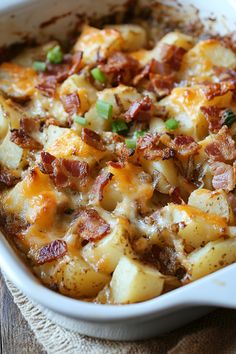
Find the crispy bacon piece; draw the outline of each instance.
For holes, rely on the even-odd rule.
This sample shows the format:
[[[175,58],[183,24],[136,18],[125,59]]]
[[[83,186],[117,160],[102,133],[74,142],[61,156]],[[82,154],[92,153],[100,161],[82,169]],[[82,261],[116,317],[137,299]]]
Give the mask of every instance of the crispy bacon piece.
[[[203,106],[199,108],[201,109],[201,111],[204,115],[209,125],[209,131],[215,133],[217,133],[221,128],[223,123],[222,118],[223,118],[224,108],[220,108],[216,106],[209,106],[207,107]]]
[[[11,135],[10,140],[17,145],[18,145],[24,149],[34,150],[38,150],[42,149],[42,145],[37,141],[28,135],[23,131],[20,129],[14,129],[12,130],[11,131]]]
[[[139,62],[130,56],[121,52],[114,52],[108,59],[107,63],[105,64],[101,64],[99,65],[99,69],[106,75],[113,84],[120,84],[118,83],[128,84],[132,79],[137,72],[139,68]]]
[[[236,86],[235,87],[235,83],[232,81],[222,81],[224,82],[216,83],[212,83],[208,84],[201,88],[205,96],[208,100],[211,100],[216,97],[225,95],[227,93],[231,91],[234,91]]]
[[[179,187],[172,187],[169,192],[169,194],[171,198],[173,203],[178,204],[185,204],[185,203],[181,197],[180,191]]]
[[[92,198],[98,201],[102,201],[103,197],[103,193],[104,189],[108,184],[111,180],[113,176],[113,174],[109,172],[105,173],[103,173],[97,177],[92,188],[91,194]]]
[[[212,175],[213,173],[212,186],[216,189],[223,189],[227,191],[227,192],[232,191],[235,187],[236,180],[235,179],[235,172],[233,166],[230,165],[222,162],[214,162],[210,164],[210,168]]]
[[[87,128],[83,128],[82,130],[81,137],[83,141],[87,144],[100,151],[105,151],[105,147],[102,139],[100,135],[95,132],[94,131]]]
[[[220,82],[227,81],[235,82],[236,84],[236,70],[223,67],[215,67],[213,68],[216,75]]]
[[[138,149],[146,160],[155,160],[161,158],[162,160],[166,160],[174,157],[175,154],[173,149],[169,147],[163,146],[160,145],[160,140],[161,136],[158,134],[153,134],[147,133],[144,137],[140,137],[138,140],[138,144],[137,145]]]
[[[36,263],[39,265],[45,264],[46,263],[51,262],[58,259],[63,257],[67,252],[67,245],[65,241],[63,240],[55,240],[41,248],[37,253],[36,258]]]
[[[105,236],[110,232],[110,225],[102,218],[100,216],[96,210],[94,209],[90,209],[84,208],[79,212],[78,217],[76,220],[75,228],[80,237],[88,241],[97,241],[101,239]]]
[[[235,159],[236,155],[235,143],[230,134],[229,133],[229,129],[225,126],[223,126],[216,136],[214,141],[210,143],[206,146],[205,151],[209,156],[211,160],[216,161],[222,161],[220,162],[229,161]]]
[[[183,57],[186,52],[185,48],[174,46],[176,45],[171,45],[164,43],[162,43],[161,48],[161,56],[160,63],[162,64],[162,68],[160,64],[159,70],[159,74],[168,74],[172,71],[178,71],[180,68]]]
[[[20,130],[23,131],[28,134],[33,133],[31,132],[36,132],[40,130],[40,120],[36,118],[32,118],[24,117],[25,118],[21,118],[20,123]]]
[[[72,59],[72,65],[69,71],[68,76],[78,73],[80,71],[82,64],[83,52],[81,51],[77,51],[77,52],[73,54]]]
[[[151,59],[149,63],[146,64],[139,74],[134,77],[133,82],[133,83],[135,86],[139,84],[143,79],[147,79],[149,78],[149,74],[156,74],[158,70],[158,64],[157,60],[153,59]]]
[[[57,80],[55,76],[41,76],[41,79],[39,83],[36,87],[37,88],[41,91],[44,96],[51,97],[55,97],[57,84]]]
[[[41,158],[42,164],[41,162],[40,168],[41,172],[46,173],[44,174],[49,174],[53,181],[56,186],[60,188],[71,188],[77,190],[79,186],[84,186],[87,181],[89,171],[87,163],[76,160],[70,160],[61,158],[57,158],[47,152],[41,152]]]
[[[155,74],[150,74],[151,86],[158,97],[159,98],[161,98],[170,94],[174,86],[174,77],[172,74],[164,76],[163,75]]]
[[[152,101],[149,96],[145,96],[141,101],[136,101],[132,103],[127,112],[125,112],[124,117],[126,122],[129,122],[136,119],[139,119],[140,115],[140,113],[148,111],[150,111],[152,106]]]
[[[3,187],[11,187],[15,185],[19,180],[19,178],[13,175],[11,171],[5,168],[1,167],[0,168],[0,188]]]
[[[193,138],[190,136],[180,135],[176,137],[175,138],[171,143],[171,145],[176,152],[181,155],[185,157],[190,156],[194,154],[198,151],[200,147],[198,143],[195,142],[194,138]]]
[[[71,116],[78,113],[80,106],[80,100],[78,95],[76,94],[78,93],[70,93],[72,94],[62,95],[60,98],[61,101],[66,112]]]

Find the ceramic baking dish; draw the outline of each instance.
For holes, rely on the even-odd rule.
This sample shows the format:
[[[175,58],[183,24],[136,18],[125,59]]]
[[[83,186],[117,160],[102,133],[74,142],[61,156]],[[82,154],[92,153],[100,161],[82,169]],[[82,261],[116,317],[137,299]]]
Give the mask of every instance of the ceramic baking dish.
[[[37,303],[50,318],[66,327],[87,335],[114,340],[131,340],[148,338],[174,329],[204,314],[214,307],[219,306],[236,309],[236,263],[191,284],[151,300],[141,303],[121,306],[115,305],[100,305],[84,302],[66,297],[50,290],[43,286],[33,275],[7,241],[0,233],[0,267],[7,277],[28,296]],[[98,16],[109,14],[113,11],[121,11],[127,5],[125,1],[103,0],[98,1],[88,0],[69,0],[65,1],[55,0],[11,1],[1,0],[0,7],[0,47],[11,44],[26,38],[36,38],[43,41],[53,35],[62,39],[67,30],[73,29],[79,15]],[[234,21],[236,17],[236,1],[228,1],[214,0],[214,15],[211,9],[213,2],[202,0],[183,0],[180,5],[171,2],[178,10],[178,16],[186,10],[196,12],[192,5],[196,6],[200,11],[200,15],[208,29],[213,27],[221,32],[236,29]],[[55,20],[46,26],[41,26],[51,19]],[[152,2],[141,1],[150,5]],[[210,21],[204,19],[210,16]]]

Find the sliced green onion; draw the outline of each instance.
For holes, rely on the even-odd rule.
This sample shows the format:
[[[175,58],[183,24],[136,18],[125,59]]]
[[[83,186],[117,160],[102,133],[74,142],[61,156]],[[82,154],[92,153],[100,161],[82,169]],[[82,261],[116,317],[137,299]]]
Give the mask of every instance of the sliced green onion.
[[[110,119],[112,117],[112,113],[113,107],[112,105],[102,100],[98,100],[96,103],[96,110],[98,115],[102,118],[106,119]]]
[[[147,131],[135,131],[134,134],[134,138],[138,139],[140,137],[144,136],[146,132]]]
[[[40,72],[44,72],[46,69],[46,63],[41,61],[36,61],[33,63],[33,67],[36,71]]]
[[[179,123],[176,119],[172,118],[171,118],[169,119],[165,122],[166,129],[167,128],[169,130],[174,130],[178,128],[179,127]]]
[[[58,64],[62,62],[63,58],[63,54],[60,46],[58,45],[54,47],[48,51],[47,56],[47,60],[52,63],[54,64]]]
[[[131,149],[135,149],[136,147],[137,140],[132,138],[129,138],[125,139],[126,146]]]
[[[85,124],[86,126],[87,122],[85,118],[77,115],[76,115],[73,117],[74,121],[75,122],[79,124],[84,126]]]
[[[107,79],[103,72],[97,67],[91,70],[91,74],[95,80],[99,81],[101,83],[105,83]]]
[[[116,121],[112,122],[112,132],[116,133],[123,132],[128,130],[128,125],[122,120],[114,120]]]
[[[224,123],[223,124],[228,126],[229,128],[235,121],[236,123],[236,115],[231,109],[227,109],[223,114]]]

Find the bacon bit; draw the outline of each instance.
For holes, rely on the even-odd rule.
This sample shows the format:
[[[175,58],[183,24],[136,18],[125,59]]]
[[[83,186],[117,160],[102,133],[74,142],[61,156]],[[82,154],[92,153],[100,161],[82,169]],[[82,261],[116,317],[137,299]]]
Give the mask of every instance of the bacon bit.
[[[78,93],[70,93],[72,94],[62,95],[60,98],[61,101],[66,112],[71,116],[78,113],[80,106],[80,100],[78,95],[76,94]]]
[[[235,82],[236,84],[236,71],[234,69],[230,69],[223,67],[215,67],[213,68],[216,75],[220,82],[229,81]]]
[[[172,187],[169,192],[170,197],[172,198],[172,202],[176,204],[185,204],[185,203],[181,197],[180,191],[179,187]]]
[[[229,203],[232,209],[234,214],[236,214],[236,196],[232,193],[228,193],[227,195]]]
[[[49,97],[55,97],[57,84],[57,80],[55,76],[47,76],[43,75],[41,80],[39,84],[35,87],[37,88],[41,91],[44,96]]]
[[[174,46],[176,45],[171,45],[164,43],[162,43],[161,50],[161,58],[160,63],[164,64],[162,69],[160,66],[160,74],[168,74],[168,72],[165,72],[166,69],[172,71],[172,70],[177,71],[180,69],[181,64],[183,57],[186,52],[185,48]],[[166,64],[166,68],[164,67]],[[161,70],[164,69],[163,71]]]
[[[171,145],[175,151],[182,156],[186,157],[194,154],[198,151],[200,147],[198,143],[196,143],[194,139],[191,136],[179,135],[171,142]]]
[[[0,167],[0,187],[11,187],[13,186],[18,182],[20,178],[17,177],[12,174],[10,170],[6,169],[7,168]]]
[[[102,139],[100,135],[93,131],[87,128],[83,128],[82,130],[81,137],[83,141],[87,144],[100,151],[105,151],[105,147]]]
[[[28,135],[23,131],[20,129],[14,129],[12,130],[11,131],[11,135],[10,140],[17,145],[24,149],[34,150],[38,150],[42,149],[42,147],[41,143],[40,143]]]
[[[73,54],[72,59],[72,66],[68,74],[68,76],[70,76],[79,72],[81,68],[82,64],[83,52],[81,51],[77,51],[77,52]]]
[[[140,150],[143,156],[146,160],[155,160],[161,158],[162,160],[166,160],[174,157],[175,154],[173,149],[169,147],[163,147],[159,146],[161,136],[158,134],[151,134],[149,133],[144,136],[145,137],[139,137],[138,142],[137,147],[139,152]]]
[[[139,67],[139,62],[135,59],[128,55],[121,52],[114,52],[108,59],[108,63],[99,65],[99,69],[106,75],[113,84],[120,84],[118,83],[128,84],[133,77],[137,72]]]
[[[108,160],[107,165],[112,167],[116,169],[124,168],[124,163],[121,161],[109,161]]]
[[[222,189],[226,190],[226,192],[232,191],[235,187],[235,182],[236,184],[235,177],[234,168],[230,165],[226,164],[222,162],[214,162],[210,164],[210,168],[212,175],[213,173],[212,186],[216,189]]]
[[[116,155],[117,155],[119,160],[123,165],[127,162],[130,157],[134,155],[135,151],[134,150],[129,148],[123,143],[121,144],[117,144],[116,147]]]
[[[174,86],[174,77],[172,74],[165,76],[157,74],[150,74],[150,78],[152,87],[158,98],[161,98],[166,96],[170,94]]]
[[[134,86],[138,85],[140,81],[141,81],[146,78],[147,79],[149,78],[149,74],[153,74],[157,73],[158,63],[155,59],[151,59],[149,63],[147,63],[139,74],[134,77],[133,82]]]
[[[90,241],[97,241],[101,239],[105,236],[110,232],[110,225],[102,218],[100,216],[96,210],[94,209],[89,209],[83,208],[79,213],[78,218],[77,218],[75,227],[77,232],[81,238]]]
[[[78,188],[78,184],[83,187],[86,184],[89,172],[87,163],[75,160],[70,160],[61,158],[57,158],[47,152],[42,152],[41,155],[42,164],[40,165],[40,169],[42,173],[48,174],[53,181],[56,186],[62,188],[71,188],[75,190],[79,189]]]
[[[20,130],[28,134],[33,133],[31,132],[36,132],[40,130],[40,120],[36,118],[29,118],[25,117],[20,120]]]
[[[63,240],[55,240],[43,247],[37,252],[36,261],[38,265],[41,265],[46,263],[51,262],[58,259],[63,257],[67,252],[67,245],[65,241]]]
[[[98,201],[102,201],[103,197],[103,193],[104,189],[111,180],[113,176],[113,174],[109,172],[107,173],[103,173],[97,177],[94,184],[92,188],[92,192],[91,193],[92,199],[96,199]]]
[[[220,108],[216,106],[210,106],[206,107],[202,106],[204,107],[200,107],[201,112],[203,113],[205,117],[208,122],[209,126],[209,131],[214,133],[218,132],[221,128],[223,123],[222,121],[222,117],[224,110],[224,108]]]
[[[141,101],[136,101],[132,103],[128,110],[124,115],[125,121],[128,122],[139,118],[141,112],[144,111],[150,111],[150,110],[152,106],[152,101],[149,96],[145,96]]]
[[[230,161],[234,159],[235,159],[236,155],[235,143],[229,133],[229,129],[225,126],[224,125],[215,137],[215,140],[206,146],[205,151],[213,161]]]
[[[230,81],[223,81],[225,82],[217,83],[212,83],[208,84],[201,88],[207,100],[211,100],[216,97],[225,95],[227,93],[235,90],[235,83]]]

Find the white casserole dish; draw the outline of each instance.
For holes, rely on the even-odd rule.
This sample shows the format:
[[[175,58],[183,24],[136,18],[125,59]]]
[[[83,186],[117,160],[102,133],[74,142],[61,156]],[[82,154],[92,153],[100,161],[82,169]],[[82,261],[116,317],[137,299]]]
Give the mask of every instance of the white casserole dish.
[[[236,263],[191,284],[173,291],[160,297],[141,303],[129,305],[117,306],[92,304],[69,298],[54,292],[43,286],[32,274],[12,248],[2,234],[0,234],[0,266],[2,270],[10,280],[35,302],[39,303],[50,318],[66,327],[87,335],[114,340],[128,340],[143,339],[169,331],[205,314],[211,307],[220,306],[236,309],[236,283],[234,279],[236,275]],[[28,37],[37,38],[44,40],[55,34],[60,40],[66,33],[66,29],[73,29],[75,24],[78,19],[77,14],[86,14],[90,16],[98,16],[108,14],[112,11],[122,9],[125,1],[105,0],[97,2],[90,0],[68,0],[64,2],[57,0],[50,1],[44,0],[20,0],[8,1],[2,0],[0,6],[0,46],[8,45]],[[236,29],[236,24],[234,20],[236,12],[236,2],[232,0],[224,1],[214,0],[214,21],[205,21],[207,28],[214,27],[221,32]],[[184,0],[180,2],[186,6],[192,4],[199,8],[201,18],[211,15],[211,6],[213,2],[202,0]],[[46,27],[39,27],[41,23],[49,20],[54,16],[58,17],[57,21]],[[183,12],[183,8],[179,7],[179,12]],[[162,3],[168,3],[163,0]]]

